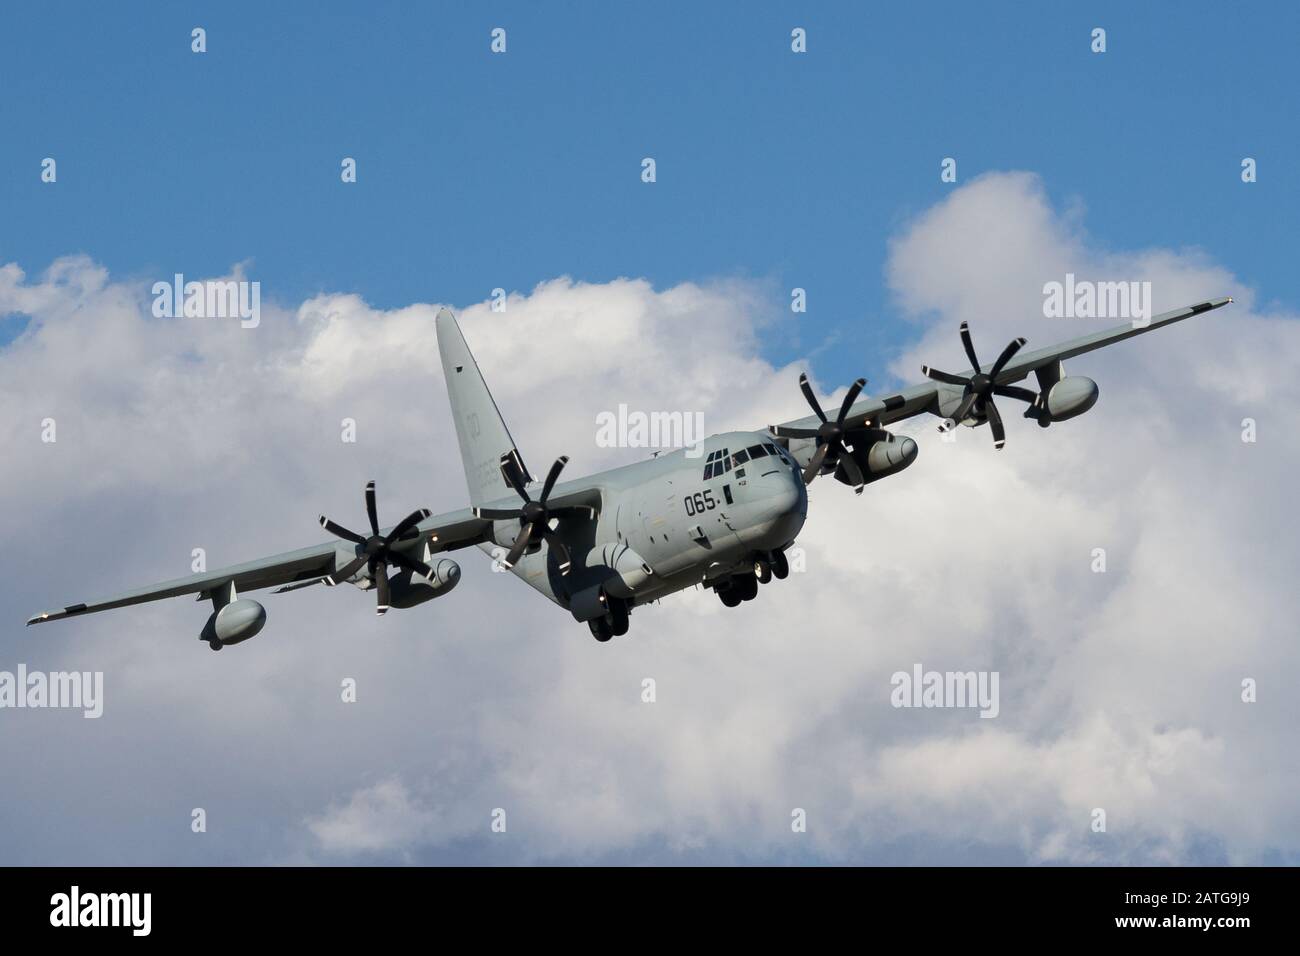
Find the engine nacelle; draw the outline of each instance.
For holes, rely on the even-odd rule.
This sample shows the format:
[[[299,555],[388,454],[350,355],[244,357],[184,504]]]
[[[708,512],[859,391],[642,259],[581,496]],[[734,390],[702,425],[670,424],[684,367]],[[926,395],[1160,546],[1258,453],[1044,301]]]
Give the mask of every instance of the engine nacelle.
[[[1067,376],[1054,384],[1048,393],[1046,401],[1046,408],[1053,422],[1066,420],[1084,413],[1093,407],[1099,398],[1099,389],[1095,381],[1083,376]]]
[[[433,576],[430,580],[410,571],[402,571],[390,578],[390,605],[395,608],[404,609],[412,607],[447,593],[455,587],[460,580],[461,572],[459,566],[455,561],[444,558],[433,564]]]
[[[853,444],[852,456],[860,468],[867,483],[903,470],[917,458],[918,446],[912,438],[898,436],[883,430],[874,430],[850,435],[850,440]],[[841,468],[836,468],[835,477],[844,484],[853,484]]]
[[[265,625],[267,616],[265,609],[259,602],[249,599],[240,599],[227,604],[210,616],[200,637],[211,644],[215,642],[220,645],[233,645],[249,639],[257,635]]]

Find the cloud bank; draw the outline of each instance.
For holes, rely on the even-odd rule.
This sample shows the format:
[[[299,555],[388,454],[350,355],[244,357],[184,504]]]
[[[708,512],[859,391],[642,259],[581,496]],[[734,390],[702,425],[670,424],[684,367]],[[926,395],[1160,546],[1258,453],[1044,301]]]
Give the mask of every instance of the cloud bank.
[[[0,312],[30,315],[27,330],[0,352],[4,554],[2,667],[105,671],[104,718],[52,711],[0,711],[0,759],[13,768],[0,799],[0,860],[7,863],[558,862],[1295,862],[1300,859],[1294,587],[1300,557],[1287,520],[1300,443],[1285,411],[1296,405],[1300,326],[1290,313],[1260,307],[1229,271],[1195,250],[1108,250],[1085,233],[1081,208],[1055,209],[1034,176],[996,173],[957,189],[894,236],[885,270],[916,338],[892,366],[902,382],[918,381],[921,363],[961,370],[957,323],[969,320],[983,356],[1023,333],[1035,348],[1114,323],[1042,318],[1042,284],[1064,276],[1151,280],[1157,311],[1227,293],[1239,304],[1066,364],[1101,383],[1101,402],[1088,416],[1043,430],[1007,411],[1009,444],[996,453],[985,428],[941,442],[929,417],[902,426],[922,447],[917,463],[856,497],[835,482],[816,482],[803,535],[808,568],[733,611],[702,591],[635,612],[629,636],[598,646],[583,627],[468,551],[461,586],[446,598],[377,620],[368,599],[347,588],[268,597],[269,625],[254,642],[213,655],[196,639],[208,607],[180,599],[25,630],[27,613],[187,573],[196,547],[212,567],[319,541],[316,514],[360,520],[364,480],[378,480],[381,518],[462,506],[465,494],[433,336],[437,302],[380,312],[355,295],[323,295],[286,309],[264,282],[262,324],[151,317],[147,281],[112,277],[86,257],[62,259],[37,278],[0,266]],[[723,281],[656,289],[641,279],[592,284],[559,278],[509,298],[504,314],[479,304],[458,310],[463,330],[533,471],[565,452],[574,477],[645,453],[596,447],[595,415],[614,408],[702,411],[710,432],[802,417],[797,361],[778,369],[760,357],[762,341],[798,321],[761,282]],[[919,663],[938,670],[998,670],[1001,713],[892,708],[890,675]],[[207,833],[190,832],[194,807],[206,809]],[[357,442],[340,442],[342,420],[356,420]],[[356,680],[357,703],[341,701],[343,679]],[[1240,700],[1246,678],[1258,682],[1258,702]],[[791,832],[794,809],[806,811],[807,833]],[[43,420],[57,422],[57,442],[41,442]],[[1258,441],[1240,440],[1246,418],[1256,420]],[[656,702],[641,702],[644,679],[655,680]]]

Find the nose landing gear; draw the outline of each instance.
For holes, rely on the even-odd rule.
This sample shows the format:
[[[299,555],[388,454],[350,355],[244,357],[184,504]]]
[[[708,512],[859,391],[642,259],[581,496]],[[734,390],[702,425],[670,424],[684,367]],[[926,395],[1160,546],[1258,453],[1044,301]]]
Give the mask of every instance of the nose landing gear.
[[[784,552],[776,551],[766,554],[755,556],[751,564],[752,574],[747,570],[743,570],[718,583],[715,588],[719,598],[726,607],[736,607],[743,601],[753,600],[757,595],[759,585],[769,583],[773,578],[784,579],[789,575],[789,564]]]

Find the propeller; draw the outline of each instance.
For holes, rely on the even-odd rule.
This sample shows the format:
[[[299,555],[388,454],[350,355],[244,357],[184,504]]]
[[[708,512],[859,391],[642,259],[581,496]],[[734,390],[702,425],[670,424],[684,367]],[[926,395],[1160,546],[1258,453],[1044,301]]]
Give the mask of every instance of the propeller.
[[[989,423],[996,449],[1001,449],[1005,443],[1005,431],[1001,417],[993,400],[994,396],[1013,398],[1036,404],[1039,399],[1037,393],[1019,386],[997,385],[997,378],[1004,367],[1028,340],[1022,337],[1016,338],[1006,346],[987,374],[983,373],[974,349],[968,325],[962,321],[960,328],[962,344],[976,374],[968,378],[941,371],[927,366],[922,367],[923,374],[936,381],[965,388],[965,393],[960,404],[949,420],[939,427],[944,432],[966,419],[973,410],[976,415],[982,415]]]
[[[490,520],[502,520],[519,519],[520,530],[503,562],[505,569],[513,568],[528,548],[545,540],[557,558],[561,575],[567,575],[571,568],[570,554],[562,539],[549,525],[551,514],[548,504],[549,497],[561,472],[569,459],[566,455],[559,457],[552,465],[545,479],[539,499],[534,500],[529,496],[516,455],[506,455],[502,462],[502,476],[522,499],[523,505],[518,510],[474,507],[473,512],[477,517]]]
[[[842,469],[855,487],[856,493],[861,493],[865,484],[865,480],[860,468],[851,455],[846,453],[844,442],[846,431],[844,423],[850,410],[866,383],[865,378],[859,378],[849,388],[834,421],[828,419],[813,391],[806,374],[800,374],[800,387],[808,403],[821,421],[821,425],[815,429],[810,429],[779,426],[770,426],[769,430],[778,437],[787,438],[817,439],[816,450],[803,473],[804,484],[811,484],[827,462]]]
[[[371,532],[371,536],[363,536],[337,524],[322,514],[319,519],[321,526],[332,534],[361,547],[362,551],[355,559],[325,578],[325,584],[332,586],[353,576],[364,566],[368,567],[368,572],[377,589],[377,614],[384,615],[389,608],[388,564],[393,564],[427,578],[433,578],[433,568],[394,549],[393,545],[402,538],[423,519],[432,513],[423,509],[414,511],[391,529],[387,535],[380,535],[377,513],[375,483],[372,479],[365,487],[366,506]]]

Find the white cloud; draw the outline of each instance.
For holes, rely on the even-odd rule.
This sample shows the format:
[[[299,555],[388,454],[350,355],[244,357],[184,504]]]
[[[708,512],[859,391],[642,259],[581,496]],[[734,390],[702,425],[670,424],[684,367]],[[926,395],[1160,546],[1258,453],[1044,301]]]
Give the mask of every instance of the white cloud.
[[[990,357],[1016,333],[1041,346],[1104,324],[1042,318],[1041,283],[1064,273],[1152,280],[1157,310],[1231,292],[1240,304],[1068,364],[1100,381],[1103,398],[1090,415],[1040,431],[1004,403],[1010,442],[996,453],[985,428],[940,442],[928,417],[904,426],[922,444],[918,463],[856,497],[835,482],[817,481],[804,535],[809,568],[731,612],[700,591],[634,613],[631,636],[606,645],[471,552],[454,595],[377,622],[368,598],[345,588],[267,599],[271,622],[257,641],[213,656],[196,639],[207,609],[181,600],[22,631],[14,624],[34,609],[186,573],[191,547],[207,547],[211,566],[318,541],[316,513],[359,522],[363,480],[379,479],[381,516],[461,506],[465,495],[432,332],[436,303],[380,312],[355,296],[324,295],[285,311],[264,281],[262,325],[148,318],[146,283],[117,283],[87,259],[64,260],[37,280],[0,268],[0,310],[33,314],[33,327],[0,355],[8,458],[2,463],[4,539],[34,545],[7,555],[3,600],[24,658],[107,670],[105,725],[122,730],[93,754],[82,729],[27,722],[0,741],[5,760],[38,750],[63,755],[1,796],[7,817],[36,836],[53,823],[40,794],[74,786],[94,797],[62,808],[61,824],[104,836],[131,833],[140,812],[163,816],[206,805],[234,861],[304,854],[496,859],[689,858],[951,859],[973,845],[1017,859],[1133,862],[1296,860],[1300,846],[1294,704],[1297,547],[1282,530],[1300,447],[1282,411],[1295,406],[1300,338],[1293,316],[1255,314],[1250,291],[1199,252],[1104,250],[1082,231],[1082,213],[1057,214],[1034,177],[1008,173],[975,180],[916,220],[891,243],[890,284],[921,335],[894,370],[913,381],[922,362],[964,369],[955,328],[965,318]],[[461,310],[462,327],[533,470],[568,452],[573,476],[640,455],[595,447],[595,414],[617,406],[703,412],[711,432],[802,416],[796,364],[777,370],[758,356],[760,337],[793,320],[769,289],[740,281],[656,290],[640,279],[593,285],[560,278],[511,299],[504,315],[480,305]],[[939,669],[1000,671],[1001,715],[891,709],[889,675],[916,662]],[[165,844],[165,859],[206,859],[193,842]],[[39,420],[58,418],[59,444],[40,445]],[[488,835],[491,809],[508,810],[509,834]],[[1241,678],[1260,680],[1260,703],[1239,702]],[[358,445],[339,442],[340,418],[358,420]],[[790,833],[791,808],[808,810],[808,834]],[[1239,441],[1245,416],[1259,419],[1259,443]],[[126,776],[108,768],[142,755],[150,765]],[[358,703],[340,702],[341,678],[357,679]],[[1107,809],[1108,833],[1090,833],[1092,808]],[[658,703],[639,702],[645,676],[658,681]],[[1094,547],[1107,549],[1108,573],[1090,572]],[[10,836],[31,860],[41,849]]]
[[[435,819],[432,811],[415,803],[406,785],[400,779],[389,778],[355,791],[345,803],[329,807],[325,812],[308,820],[307,825],[323,849],[329,852],[351,853],[389,851],[404,851],[408,846],[425,838]]]

